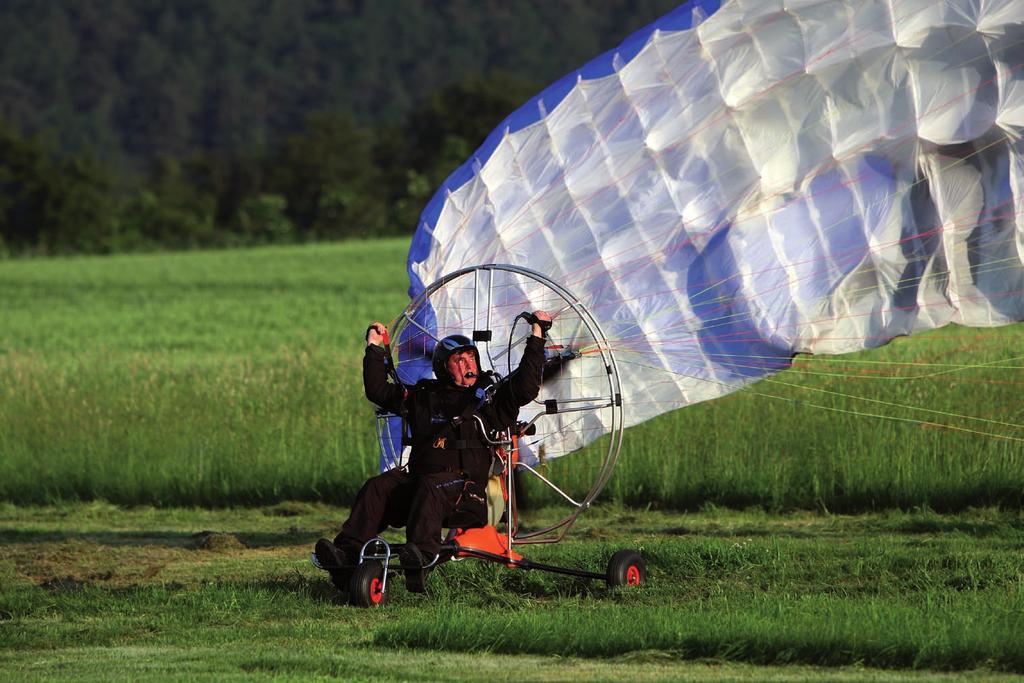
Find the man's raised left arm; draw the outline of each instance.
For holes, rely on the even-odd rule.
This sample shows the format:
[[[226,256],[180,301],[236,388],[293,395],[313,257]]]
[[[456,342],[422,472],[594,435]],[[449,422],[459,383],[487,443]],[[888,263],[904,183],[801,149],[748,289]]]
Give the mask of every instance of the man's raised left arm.
[[[512,401],[519,407],[527,404],[538,396],[542,380],[545,357],[544,352],[546,327],[550,327],[551,316],[545,311],[535,311],[533,315],[535,319],[532,326],[532,335],[527,339],[524,351],[518,367],[509,379],[509,389]]]

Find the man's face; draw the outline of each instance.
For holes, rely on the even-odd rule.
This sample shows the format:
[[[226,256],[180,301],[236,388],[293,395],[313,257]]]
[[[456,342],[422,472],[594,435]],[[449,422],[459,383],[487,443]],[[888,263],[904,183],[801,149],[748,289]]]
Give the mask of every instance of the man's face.
[[[456,386],[465,387],[473,386],[477,380],[479,372],[476,361],[475,354],[470,351],[462,351],[454,353],[450,356],[447,362],[446,367],[453,382]]]

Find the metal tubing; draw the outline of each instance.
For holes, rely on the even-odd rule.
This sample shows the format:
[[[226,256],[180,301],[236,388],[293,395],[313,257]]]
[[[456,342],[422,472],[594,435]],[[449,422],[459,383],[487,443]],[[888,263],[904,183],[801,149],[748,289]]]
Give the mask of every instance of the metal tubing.
[[[473,291],[473,312],[472,325],[471,329],[475,330],[476,329],[478,313],[478,304],[479,282],[480,271],[476,270],[473,274],[474,278]]]
[[[586,410],[608,410],[609,441],[604,461],[588,493],[568,517],[544,529],[513,537],[517,543],[546,543],[561,540],[578,516],[597,496],[610,478],[622,446],[624,422],[624,409],[620,400],[621,392],[618,365],[607,337],[597,321],[575,295],[565,288],[538,272],[518,266],[503,264],[487,264],[463,268],[444,276],[427,287],[406,309],[396,322],[397,329],[404,320],[436,341],[438,337],[412,319],[408,312],[430,305],[430,297],[447,284],[472,272],[475,286],[479,286],[481,271],[487,271],[488,330],[491,326],[490,321],[495,272],[504,272],[525,277],[546,287],[562,299],[564,305],[555,317],[572,310],[589,333],[595,345],[590,353],[598,354],[608,370],[608,391],[607,404],[561,409],[558,413],[579,412]],[[509,352],[507,348],[491,357],[489,344],[487,353],[493,364]],[[474,311],[478,310],[478,300],[474,298]],[[532,419],[531,424],[540,418],[542,414]],[[585,401],[576,398],[577,403]],[[396,328],[396,338],[400,336]]]
[[[360,550],[360,554],[359,565],[366,559],[382,560],[382,575],[381,592],[384,593],[386,589],[389,562],[391,557],[391,549],[389,544],[383,539],[378,536],[364,543]],[[384,547],[384,555],[375,554],[370,556],[366,552],[371,543],[381,543]]]
[[[536,570],[591,579],[606,580],[606,574],[579,569],[563,567],[535,562],[525,558],[514,560],[504,556],[471,548],[458,548],[459,552],[465,553],[470,556],[507,565],[513,567],[528,570]]]
[[[576,501],[563,491],[557,486],[527,464],[521,462],[516,464],[516,466],[525,469],[543,481],[551,488],[558,493],[571,504],[577,507],[581,507],[583,504]]]
[[[403,313],[402,317],[403,317],[412,325],[436,341],[440,341],[440,338],[436,336],[428,330],[407,315]]]

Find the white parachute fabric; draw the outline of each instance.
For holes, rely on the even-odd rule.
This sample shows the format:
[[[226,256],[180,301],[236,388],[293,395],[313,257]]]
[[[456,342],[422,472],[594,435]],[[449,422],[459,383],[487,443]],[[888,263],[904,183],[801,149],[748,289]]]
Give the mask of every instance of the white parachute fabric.
[[[408,260],[413,294],[448,272],[482,263],[508,263],[534,269],[574,292],[600,323],[618,362],[627,427],[672,409],[721,396],[787,367],[795,353],[835,354],[877,346],[895,337],[952,323],[976,326],[1000,325],[1024,319],[1024,148],[1024,3],[1017,0],[745,0],[689,3],[524,105],[450,178],[427,207]],[[542,305],[525,290],[518,293],[523,305]],[[575,442],[551,449],[563,453],[582,444]]]

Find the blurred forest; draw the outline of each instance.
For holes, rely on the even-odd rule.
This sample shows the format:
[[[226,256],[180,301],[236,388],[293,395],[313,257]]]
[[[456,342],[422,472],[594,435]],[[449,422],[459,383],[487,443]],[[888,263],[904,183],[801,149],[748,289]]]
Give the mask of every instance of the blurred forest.
[[[0,219],[0,256],[69,253],[92,253],[296,242],[411,232],[426,201],[448,174],[464,161],[502,119],[545,86],[617,44],[676,5],[678,0],[140,0],[4,0],[0,5]]]

